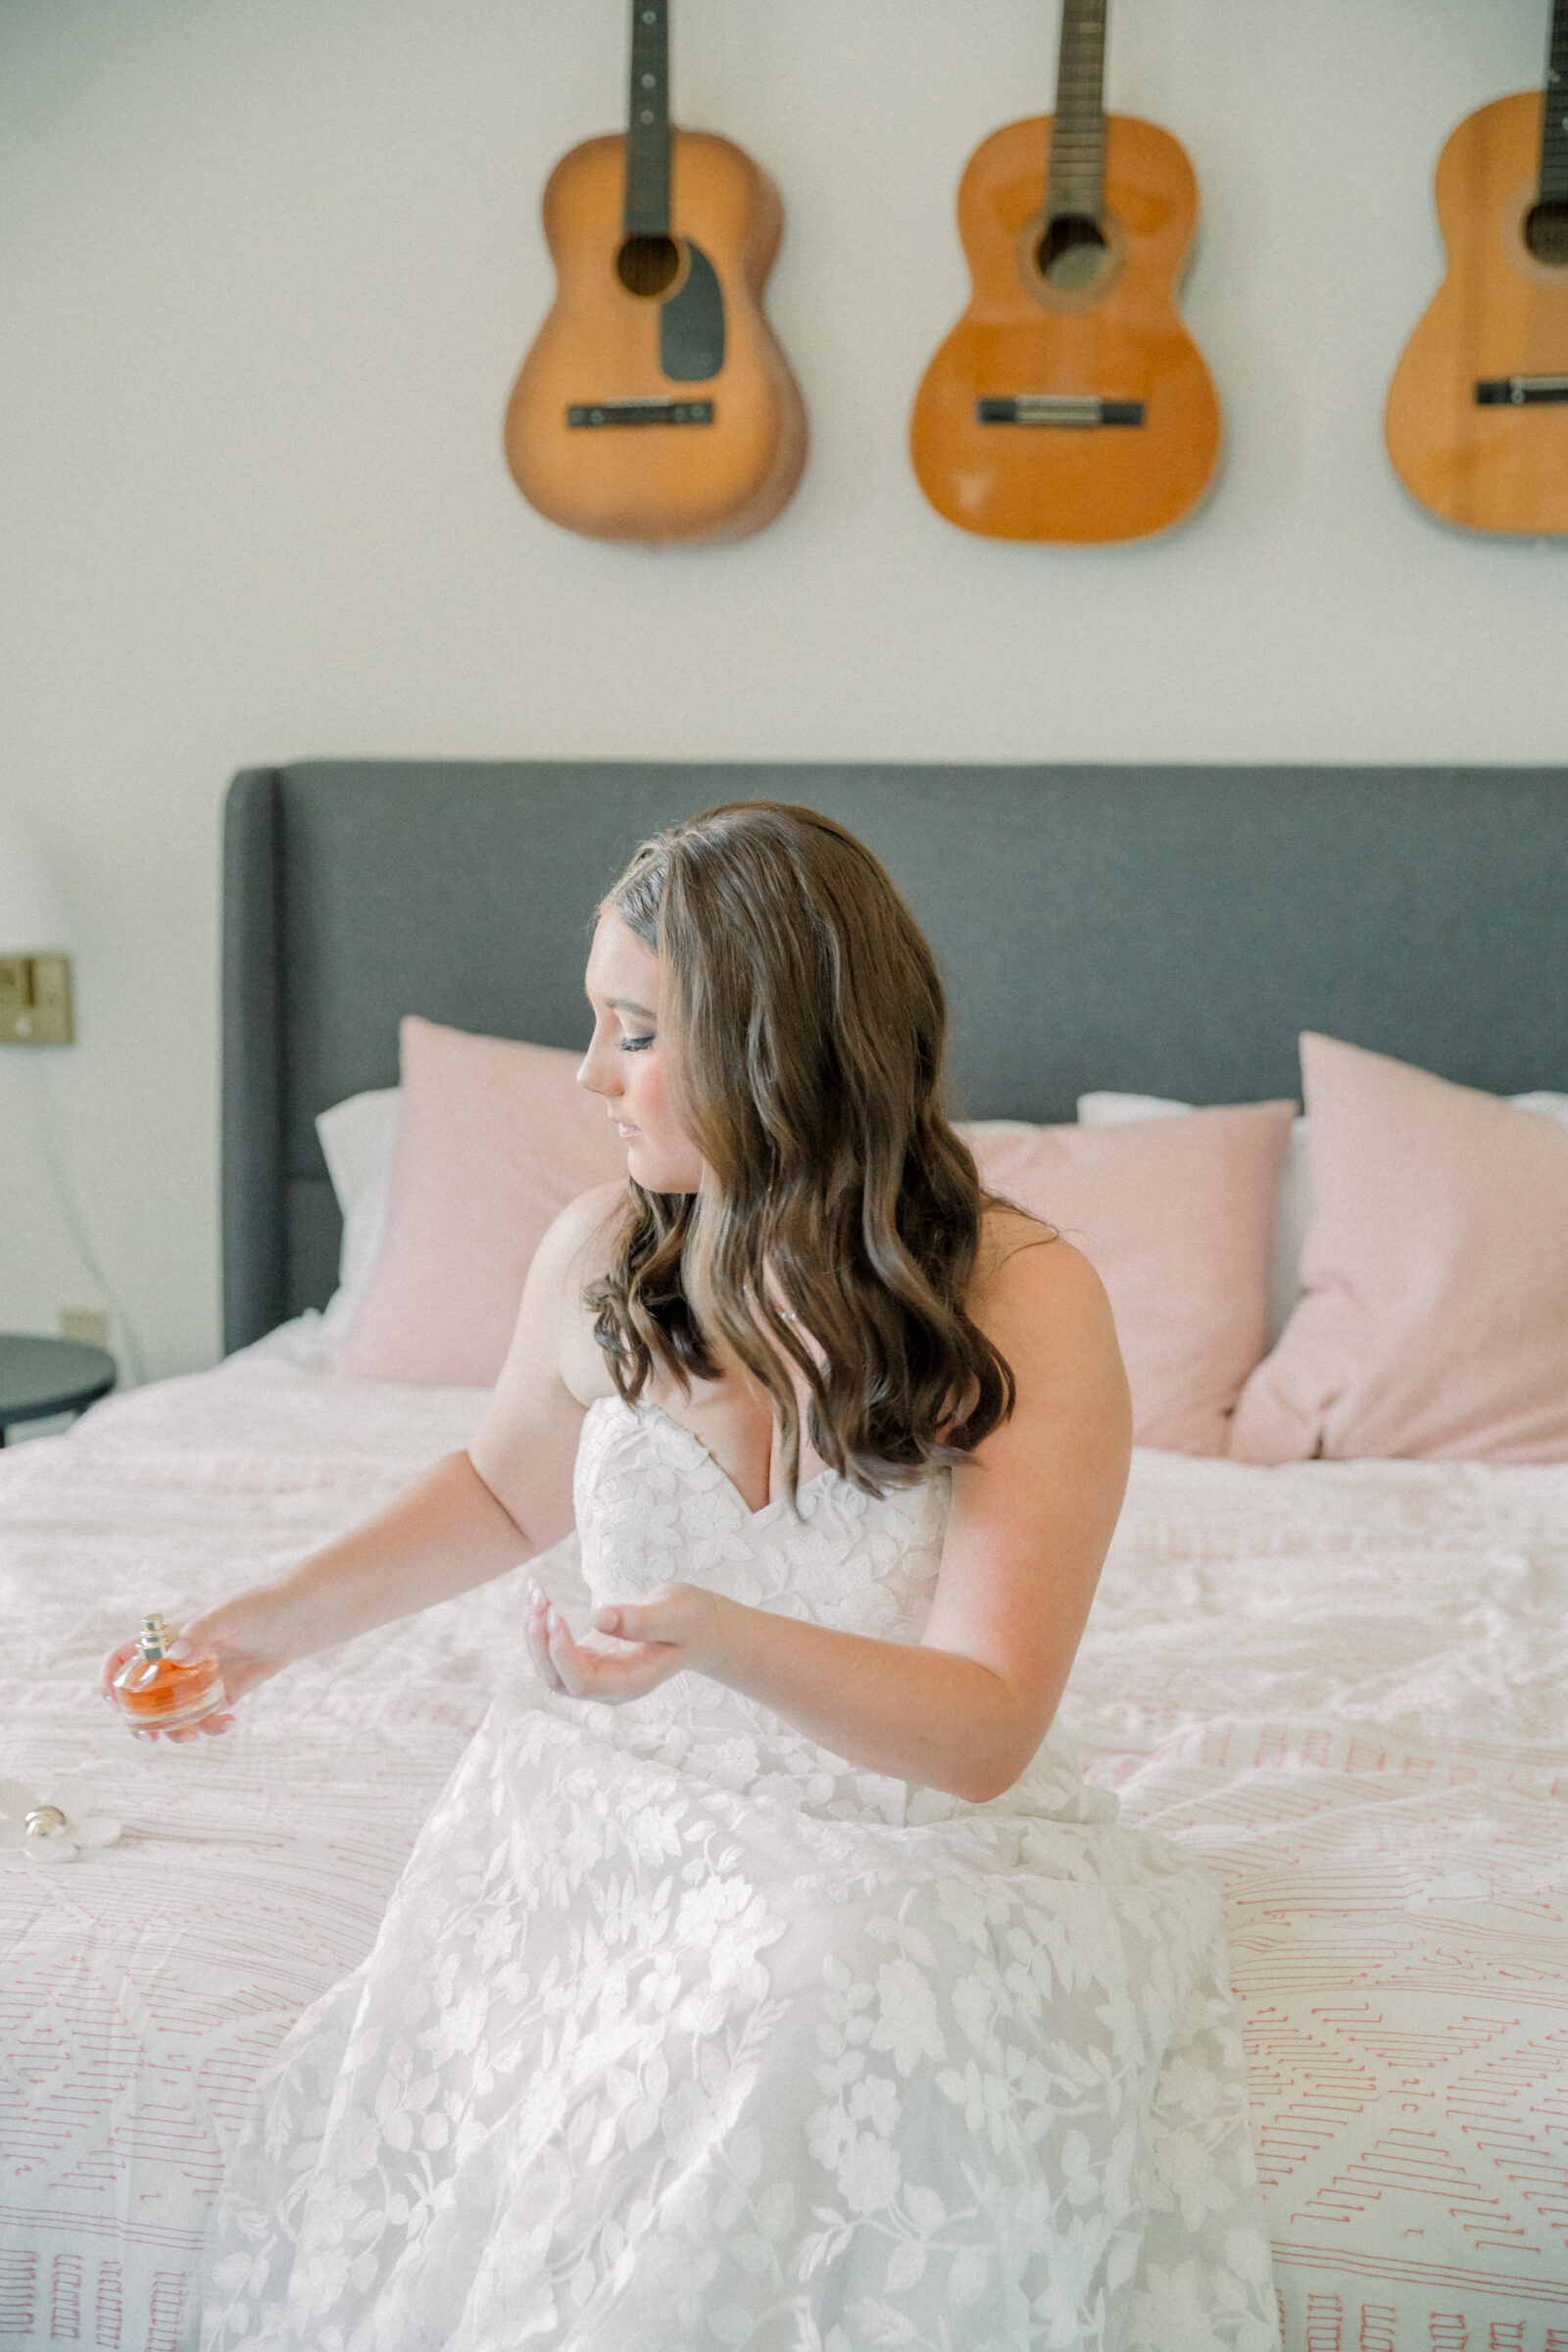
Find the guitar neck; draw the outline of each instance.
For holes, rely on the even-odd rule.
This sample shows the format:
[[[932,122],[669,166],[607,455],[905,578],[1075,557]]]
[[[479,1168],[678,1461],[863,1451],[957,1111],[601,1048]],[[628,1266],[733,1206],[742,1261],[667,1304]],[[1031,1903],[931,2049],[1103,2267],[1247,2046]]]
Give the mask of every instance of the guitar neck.
[[[1541,200],[1553,203],[1568,202],[1568,0],[1554,0],[1544,94],[1540,184]]]
[[[624,227],[626,236],[668,236],[670,225],[670,133],[668,100],[668,0],[632,0],[628,125],[625,150]]]
[[[1102,205],[1104,158],[1103,69],[1107,0],[1063,0],[1055,102],[1050,149],[1046,204],[1048,221],[1067,215],[1097,220]],[[1558,0],[1559,10],[1568,9],[1568,0]]]

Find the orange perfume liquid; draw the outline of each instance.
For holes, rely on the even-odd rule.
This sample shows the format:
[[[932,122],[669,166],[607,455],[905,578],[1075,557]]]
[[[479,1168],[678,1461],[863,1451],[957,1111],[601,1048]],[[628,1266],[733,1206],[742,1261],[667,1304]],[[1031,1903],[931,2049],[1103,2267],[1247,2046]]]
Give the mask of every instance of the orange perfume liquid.
[[[169,1637],[161,1615],[151,1614],[144,1618],[136,1653],[123,1664],[113,1680],[114,1696],[128,1724],[135,1730],[168,1731],[185,1728],[223,1707],[225,1698],[218,1664],[210,1656],[175,1662],[166,1655]]]

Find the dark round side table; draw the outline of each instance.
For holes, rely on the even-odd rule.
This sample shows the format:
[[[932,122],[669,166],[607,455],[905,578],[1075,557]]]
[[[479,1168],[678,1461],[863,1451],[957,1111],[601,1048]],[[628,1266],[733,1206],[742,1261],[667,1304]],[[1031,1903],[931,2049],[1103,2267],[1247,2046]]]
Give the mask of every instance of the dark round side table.
[[[114,1357],[102,1348],[75,1342],[29,1336],[0,1334],[0,1446],[5,1446],[8,1429],[23,1422],[80,1412],[114,1388],[119,1373]]]

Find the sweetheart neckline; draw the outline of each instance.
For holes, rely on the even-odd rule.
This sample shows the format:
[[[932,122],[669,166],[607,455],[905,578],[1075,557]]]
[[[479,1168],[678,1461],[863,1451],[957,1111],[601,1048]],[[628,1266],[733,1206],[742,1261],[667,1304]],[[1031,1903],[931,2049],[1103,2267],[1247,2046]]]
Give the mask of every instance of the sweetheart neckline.
[[[760,1521],[779,1508],[788,1507],[791,1498],[787,1495],[774,1496],[757,1509],[752,1508],[736,1483],[696,1432],[677,1418],[658,1398],[642,1397],[633,1404],[616,1395],[602,1400],[620,1407],[635,1418],[646,1410],[657,1415],[662,1422],[684,1438],[726,1489],[749,1523]],[[797,1487],[796,1501],[838,1476],[829,1464]]]

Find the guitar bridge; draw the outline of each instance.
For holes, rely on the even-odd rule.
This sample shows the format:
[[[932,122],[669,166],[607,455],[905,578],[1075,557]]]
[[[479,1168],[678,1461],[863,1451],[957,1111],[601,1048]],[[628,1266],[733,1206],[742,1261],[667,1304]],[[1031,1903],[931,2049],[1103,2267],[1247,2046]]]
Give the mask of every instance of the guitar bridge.
[[[567,427],[584,429],[655,425],[705,425],[713,422],[715,405],[710,399],[675,400],[658,397],[608,400],[567,406]]]
[[[1104,426],[1141,427],[1145,421],[1145,405],[1142,401],[1107,399],[1091,396],[1041,394],[1025,394],[1012,397],[980,397],[976,403],[976,420],[983,424],[1009,424],[1081,429]]]
[[[1475,405],[1524,405],[1568,404],[1568,374],[1537,374],[1479,380],[1475,386]]]

